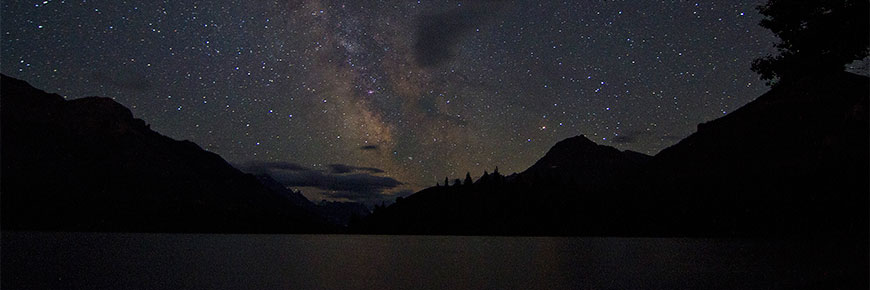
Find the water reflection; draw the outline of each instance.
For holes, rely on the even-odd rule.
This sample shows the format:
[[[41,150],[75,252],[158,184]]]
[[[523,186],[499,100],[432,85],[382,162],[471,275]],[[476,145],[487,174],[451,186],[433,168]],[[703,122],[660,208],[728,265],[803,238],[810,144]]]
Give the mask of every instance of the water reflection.
[[[369,289],[801,289],[827,288],[840,285],[867,288],[867,245],[856,241],[808,241],[760,240],[513,237],[393,236],[129,234],[37,233],[4,233],[2,237],[2,289]]]

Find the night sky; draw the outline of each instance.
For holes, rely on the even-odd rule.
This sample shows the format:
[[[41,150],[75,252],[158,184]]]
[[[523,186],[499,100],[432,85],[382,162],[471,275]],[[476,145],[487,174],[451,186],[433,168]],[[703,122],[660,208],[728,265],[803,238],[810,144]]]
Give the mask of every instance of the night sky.
[[[188,139],[247,171],[264,171],[316,201],[325,199],[373,202],[391,199],[434,184],[445,177],[462,178],[468,170],[474,177],[497,166],[502,174],[526,170],[560,139],[583,134],[598,143],[652,155],[693,132],[697,124],[723,116],[770,89],[750,69],[751,60],[773,52],[774,35],[757,25],[761,17],[754,8],[765,1],[334,1],[326,0],[228,1],[3,1],[2,6],[2,73],[28,81],[35,87],[71,98],[97,95],[114,98],[160,133],[176,139]]]

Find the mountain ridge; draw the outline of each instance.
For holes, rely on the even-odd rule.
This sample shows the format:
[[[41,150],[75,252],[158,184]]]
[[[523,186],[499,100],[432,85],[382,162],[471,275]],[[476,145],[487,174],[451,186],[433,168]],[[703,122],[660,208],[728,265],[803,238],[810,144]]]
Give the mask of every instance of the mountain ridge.
[[[556,143],[545,155],[526,170],[518,174],[521,177],[533,180],[542,176],[556,176],[563,182],[570,182],[579,187],[589,187],[597,184],[609,182],[624,170],[636,170],[651,159],[651,156],[629,150],[621,151],[613,147],[597,144],[583,135],[563,139]]]
[[[869,78],[844,72],[777,87],[726,116],[698,125],[698,131],[653,156],[597,144],[581,135],[557,142],[544,156],[523,172],[504,177],[496,171],[464,185],[431,187],[400,200],[388,207],[377,207],[372,215],[359,219],[364,210],[349,204],[315,204],[267,177],[242,173],[217,155],[189,141],[177,141],[153,131],[143,120],[134,118],[130,110],[108,98],[92,97],[70,100],[31,87],[25,82],[2,76],[2,157],[2,219],[4,229],[100,231],[260,232],[312,232],[335,231],[331,224],[351,223],[351,233],[426,234],[669,236],[739,236],[826,235],[866,236],[870,166],[870,123],[868,119]]]
[[[867,106],[870,78],[844,72],[779,86],[726,116],[699,125],[697,132],[651,157],[596,144],[582,136],[562,140],[527,170],[500,182],[477,182],[472,186],[429,188],[374,213],[356,226],[357,231],[370,233],[586,235],[625,236],[791,236],[822,235],[866,237],[868,232],[868,193],[870,189],[870,125]],[[590,176],[593,182],[577,182]],[[420,217],[421,211],[436,217]],[[473,205],[456,203],[468,199]],[[525,219],[516,218],[516,214],[526,214]],[[472,228],[461,223],[476,223]],[[606,163],[621,158],[623,162]],[[564,166],[578,166],[565,171]]]
[[[153,131],[143,120],[134,118],[130,110],[108,98],[91,97],[69,100],[34,88],[25,82],[2,75],[2,132],[2,223],[4,229],[86,231],[201,232],[318,232],[331,230],[329,224],[265,187],[253,176],[237,170],[215,153],[206,151],[191,141],[177,141]]]

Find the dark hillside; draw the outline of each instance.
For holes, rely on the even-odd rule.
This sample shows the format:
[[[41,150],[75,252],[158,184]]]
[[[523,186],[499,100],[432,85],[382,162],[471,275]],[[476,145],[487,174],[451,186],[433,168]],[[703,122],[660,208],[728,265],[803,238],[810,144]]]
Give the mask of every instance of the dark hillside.
[[[38,90],[22,81],[3,76],[0,108],[2,115],[2,204],[2,225],[4,230],[120,231],[173,232],[309,232],[325,230],[323,221],[282,196],[264,187],[254,176],[241,173],[215,154],[205,151],[192,142],[174,140],[152,131],[144,121],[134,118],[129,110],[108,98],[91,97],[67,101],[59,96]]]
[[[645,172],[648,193],[641,203],[654,202],[673,214],[663,214],[665,220],[654,221],[660,224],[681,224],[687,228],[673,228],[677,232],[705,231],[743,234],[800,233],[866,235],[868,228],[868,196],[870,192],[870,122],[868,118],[868,102],[870,79],[845,72],[779,86],[729,115],[698,126],[698,131],[675,145],[664,150],[655,157]]]
[[[357,225],[359,231],[381,233],[584,235],[654,236],[793,236],[812,235],[868,237],[868,197],[870,193],[870,125],[868,121],[869,79],[865,77],[847,73],[839,73],[779,86],[731,114],[698,126],[697,132],[653,157],[596,144],[581,136],[560,141],[540,160],[525,172],[507,177],[485,176],[472,185],[429,188],[376,212]]]

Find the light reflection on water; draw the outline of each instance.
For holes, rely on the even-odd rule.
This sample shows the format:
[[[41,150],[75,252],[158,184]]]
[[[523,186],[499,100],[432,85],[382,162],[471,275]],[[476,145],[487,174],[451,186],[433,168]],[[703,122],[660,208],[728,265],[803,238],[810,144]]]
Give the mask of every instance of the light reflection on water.
[[[838,285],[867,287],[867,244],[855,241],[810,241],[653,238],[480,237],[428,236],[267,235],[149,234],[65,233],[4,233],[2,237],[2,288],[7,289],[750,289],[804,289],[830,288]]]

